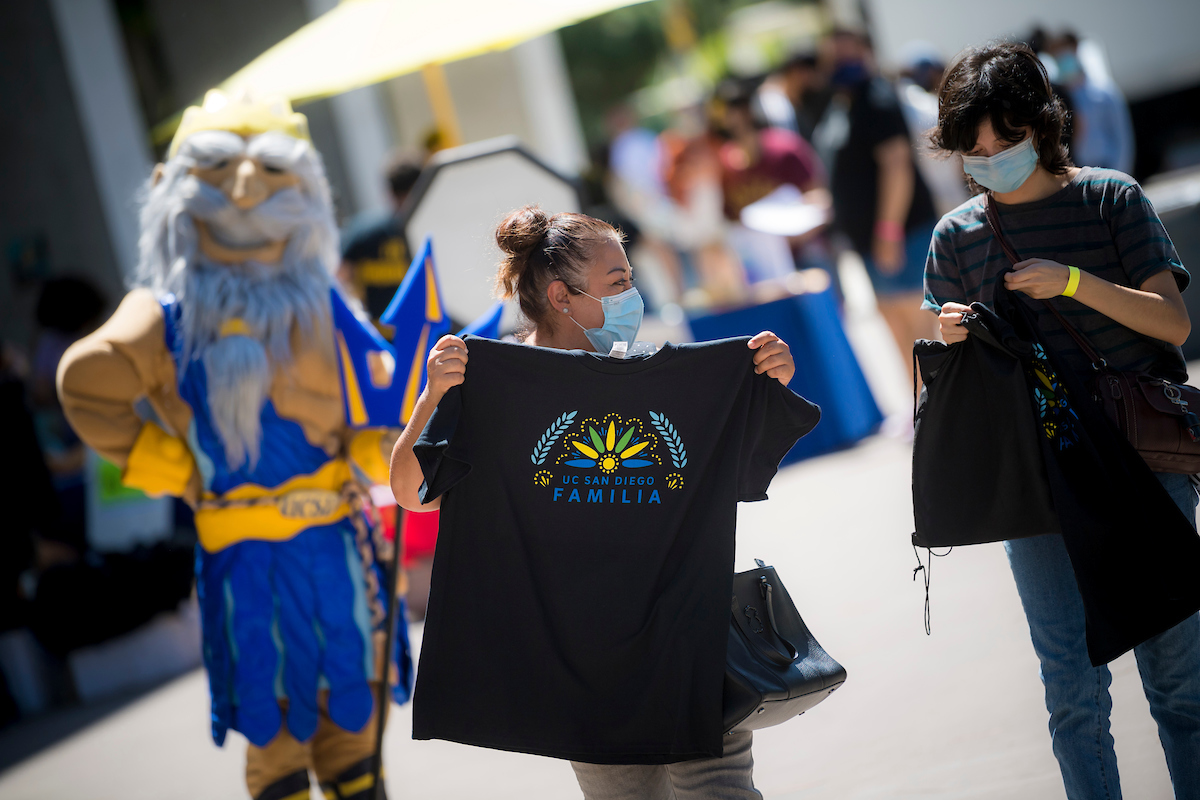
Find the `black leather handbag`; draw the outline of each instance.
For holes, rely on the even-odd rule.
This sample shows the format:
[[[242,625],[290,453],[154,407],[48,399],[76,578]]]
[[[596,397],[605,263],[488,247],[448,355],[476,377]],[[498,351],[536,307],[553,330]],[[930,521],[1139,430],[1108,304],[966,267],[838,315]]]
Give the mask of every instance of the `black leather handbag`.
[[[844,683],[846,670],[827,654],[808,629],[774,569],[756,558],[757,569],[734,574],[731,620],[728,639],[723,701],[723,726],[726,734],[760,729],[782,723],[811,709]]]

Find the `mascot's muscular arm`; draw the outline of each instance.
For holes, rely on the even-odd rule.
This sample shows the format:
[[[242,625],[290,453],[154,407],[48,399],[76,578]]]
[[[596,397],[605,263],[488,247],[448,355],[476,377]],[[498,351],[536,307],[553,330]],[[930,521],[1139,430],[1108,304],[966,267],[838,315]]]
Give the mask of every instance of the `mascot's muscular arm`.
[[[184,441],[153,422],[142,421],[134,406],[144,396],[161,419],[178,434],[187,430],[192,415],[175,390],[175,367],[165,344],[163,310],[150,291],[138,288],[127,295],[111,318],[100,329],[70,346],[61,361],[57,377],[59,397],[69,422],[88,445],[122,469],[122,482],[155,495],[170,494],[195,502],[199,491],[199,478],[191,455]]]

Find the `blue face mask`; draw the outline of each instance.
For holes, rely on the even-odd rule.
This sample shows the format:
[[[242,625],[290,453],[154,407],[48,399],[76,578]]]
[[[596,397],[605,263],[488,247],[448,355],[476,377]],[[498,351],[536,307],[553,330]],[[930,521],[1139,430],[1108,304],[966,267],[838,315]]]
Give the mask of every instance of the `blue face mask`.
[[[838,63],[830,76],[830,81],[833,86],[845,88],[856,86],[868,80],[870,75],[864,62],[856,60]]]
[[[1029,137],[1020,143],[992,156],[962,156],[964,171],[978,184],[997,193],[1003,194],[1015,191],[1033,174],[1038,162],[1038,155],[1033,145],[1033,138]]]
[[[608,356],[615,342],[624,342],[633,343],[640,327],[644,311],[644,303],[637,289],[631,288],[617,295],[601,298],[597,298],[585,292],[581,293],[601,303],[604,313],[604,323],[602,327],[589,329],[585,328],[572,318],[572,322],[582,329],[597,353]]]
[[[1069,84],[1073,83],[1082,73],[1082,68],[1078,58],[1073,54],[1068,52],[1060,55],[1056,59],[1059,71],[1059,79],[1062,83]]]

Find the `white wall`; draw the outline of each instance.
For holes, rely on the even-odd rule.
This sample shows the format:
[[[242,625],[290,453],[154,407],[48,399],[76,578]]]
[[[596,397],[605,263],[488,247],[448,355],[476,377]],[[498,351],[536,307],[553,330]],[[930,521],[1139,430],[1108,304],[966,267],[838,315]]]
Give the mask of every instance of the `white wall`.
[[[444,68],[465,144],[507,135],[517,136],[530,150],[551,165],[569,175],[577,175],[586,163],[587,155],[574,97],[556,32],[531,40],[506,51],[492,52],[446,64]],[[413,73],[388,81],[385,86],[395,112],[394,122],[400,142],[407,146],[419,146],[434,122],[420,73]]]
[[[1105,48],[1117,83],[1129,99],[1154,95],[1200,82],[1200,48],[1195,44],[1200,25],[1200,0],[1188,0],[1013,0],[997,3],[965,3],[960,0],[867,0],[877,48],[884,65],[891,63],[905,42],[916,39],[928,40],[940,48],[948,59],[967,46],[984,43],[991,38],[1025,34],[1036,24],[1053,33],[1069,26],[1083,38],[1097,39]]]
[[[126,59],[118,23],[108,0],[52,0],[51,6],[67,71],[84,135],[107,227],[118,264],[123,273],[129,275],[137,263],[138,213],[138,192],[152,169],[151,154],[138,108],[134,85]]]
[[[367,86],[331,97],[330,101],[334,124],[341,147],[341,155],[346,171],[355,210],[377,212],[390,208],[391,202],[383,173],[386,161],[393,146],[393,136],[378,86]],[[335,7],[338,0],[305,0],[305,6],[311,18],[315,19]]]
[[[511,51],[517,69],[525,113],[532,130],[531,148],[549,164],[566,175],[578,175],[587,164],[586,146],[558,32],[553,32],[520,44]]]

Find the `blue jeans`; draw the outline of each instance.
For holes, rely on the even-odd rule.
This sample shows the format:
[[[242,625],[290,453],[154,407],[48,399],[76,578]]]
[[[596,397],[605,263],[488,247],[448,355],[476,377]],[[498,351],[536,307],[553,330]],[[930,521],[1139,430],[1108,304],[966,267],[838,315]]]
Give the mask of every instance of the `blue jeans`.
[[[1119,800],[1122,796],[1110,727],[1111,697],[1111,674],[1107,666],[1092,667],[1086,649],[1083,605],[1061,536],[1051,535],[1008,541],[1005,546],[1041,667],[1053,750],[1058,761],[1069,800]],[[1200,800],[1200,614],[1137,646],[1134,651],[1150,711],[1157,724],[1177,800]],[[1189,476],[1158,472],[1157,477],[1194,526],[1198,498]]]
[[[870,251],[861,254],[876,295],[885,296],[923,291],[924,269],[937,219],[934,219],[907,232],[905,236],[905,263],[902,269],[894,274],[885,274],[875,265]]]

